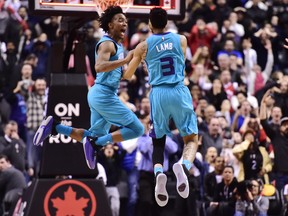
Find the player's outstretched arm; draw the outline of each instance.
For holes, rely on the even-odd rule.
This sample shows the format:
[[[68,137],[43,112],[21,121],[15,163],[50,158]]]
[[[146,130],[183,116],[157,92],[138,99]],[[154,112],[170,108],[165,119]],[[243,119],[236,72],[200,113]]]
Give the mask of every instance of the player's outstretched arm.
[[[116,54],[115,44],[113,42],[109,41],[106,41],[100,44],[97,52],[98,56],[96,60],[95,67],[96,72],[109,72],[128,63],[132,58],[133,54],[133,51],[130,51],[127,56],[123,59],[119,59],[114,61],[109,61],[110,57]]]
[[[133,57],[128,66],[126,70],[123,75],[123,78],[128,80],[131,79],[141,61],[145,59],[146,54],[147,50],[147,45],[146,41],[144,41],[137,45],[137,46],[134,51]]]
[[[187,39],[184,35],[180,35],[180,39],[182,51],[183,51],[184,57],[186,60],[186,55],[187,43]]]

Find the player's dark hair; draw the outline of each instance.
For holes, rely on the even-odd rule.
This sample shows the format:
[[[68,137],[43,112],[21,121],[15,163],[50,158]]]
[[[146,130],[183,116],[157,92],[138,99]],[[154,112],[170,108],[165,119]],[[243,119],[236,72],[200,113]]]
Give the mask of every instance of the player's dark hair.
[[[168,17],[167,15],[167,11],[159,7],[155,7],[153,8],[152,8],[149,15],[149,19],[152,25],[152,27],[159,29],[164,29],[167,24]]]
[[[106,32],[108,32],[109,28],[108,24],[109,24],[114,16],[115,15],[121,13],[125,15],[121,7],[119,6],[111,6],[109,7],[104,11],[99,19],[100,25],[101,28]]]

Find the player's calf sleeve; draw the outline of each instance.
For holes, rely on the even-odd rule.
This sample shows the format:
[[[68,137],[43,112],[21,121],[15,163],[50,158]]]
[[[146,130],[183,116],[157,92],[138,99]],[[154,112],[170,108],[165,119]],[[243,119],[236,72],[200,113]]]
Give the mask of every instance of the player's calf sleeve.
[[[162,164],[163,166],[164,160],[164,153],[165,147],[166,135],[162,136],[164,137],[158,139],[154,138],[152,139],[153,143],[153,150],[152,157],[153,165],[158,164]]]

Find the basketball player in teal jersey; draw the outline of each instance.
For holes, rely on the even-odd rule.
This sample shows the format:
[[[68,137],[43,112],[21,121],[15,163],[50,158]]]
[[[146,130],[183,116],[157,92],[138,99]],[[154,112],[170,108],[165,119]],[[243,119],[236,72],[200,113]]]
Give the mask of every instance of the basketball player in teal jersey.
[[[166,189],[167,178],[163,171],[163,157],[166,135],[170,134],[169,125],[169,120],[173,119],[184,141],[184,147],[182,157],[182,164],[177,163],[172,166],[177,179],[177,191],[182,198],[187,198],[189,194],[189,185],[187,175],[193,161],[194,161],[197,150],[198,142],[198,136],[197,119],[193,108],[191,95],[188,88],[183,83],[184,79],[185,59],[187,45],[187,41],[184,36],[164,31],[167,23],[167,13],[163,8],[156,7],[151,10],[149,17],[149,25],[153,34],[144,41],[139,44],[134,51],[133,58],[129,64],[125,75],[127,79],[131,78],[136,69],[142,60],[146,62],[149,75],[149,82],[152,87],[150,94],[151,112],[151,128],[150,135],[153,139],[153,145],[154,149],[152,157],[154,167],[154,171],[156,179],[155,194],[155,198],[159,206],[165,206],[168,201],[168,195]]]
[[[122,66],[128,63],[132,59],[133,52],[130,52],[124,59],[124,51],[121,42],[124,38],[127,27],[127,20],[120,6],[114,6],[106,9],[100,18],[100,25],[107,34],[100,39],[95,48],[95,54],[96,61],[95,68],[97,73],[97,77],[94,84],[90,89],[88,93],[88,102],[91,112],[90,122],[91,126],[89,130],[74,128],[60,124],[54,120],[52,116],[48,116],[42,123],[36,133],[33,141],[35,145],[39,145],[50,135],[63,134],[83,143],[83,146],[87,164],[90,169],[95,169],[95,164],[96,146],[103,146],[109,143],[119,142],[137,137],[143,135],[144,131],[144,127],[133,112],[128,109],[119,99],[117,95],[117,90],[119,86],[119,82],[123,75]],[[120,127],[120,130],[110,133],[109,130],[112,124]]]

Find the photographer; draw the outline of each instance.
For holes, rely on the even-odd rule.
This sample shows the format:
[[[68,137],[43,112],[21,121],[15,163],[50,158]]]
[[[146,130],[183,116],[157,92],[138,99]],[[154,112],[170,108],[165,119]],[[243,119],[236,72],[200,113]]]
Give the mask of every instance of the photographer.
[[[261,195],[262,187],[263,186],[261,180],[258,180],[254,179],[250,181],[246,181],[239,183],[239,184],[236,191],[236,198],[237,198],[235,210],[235,214],[234,216],[267,216],[267,212],[269,207],[269,200],[268,198]]]

